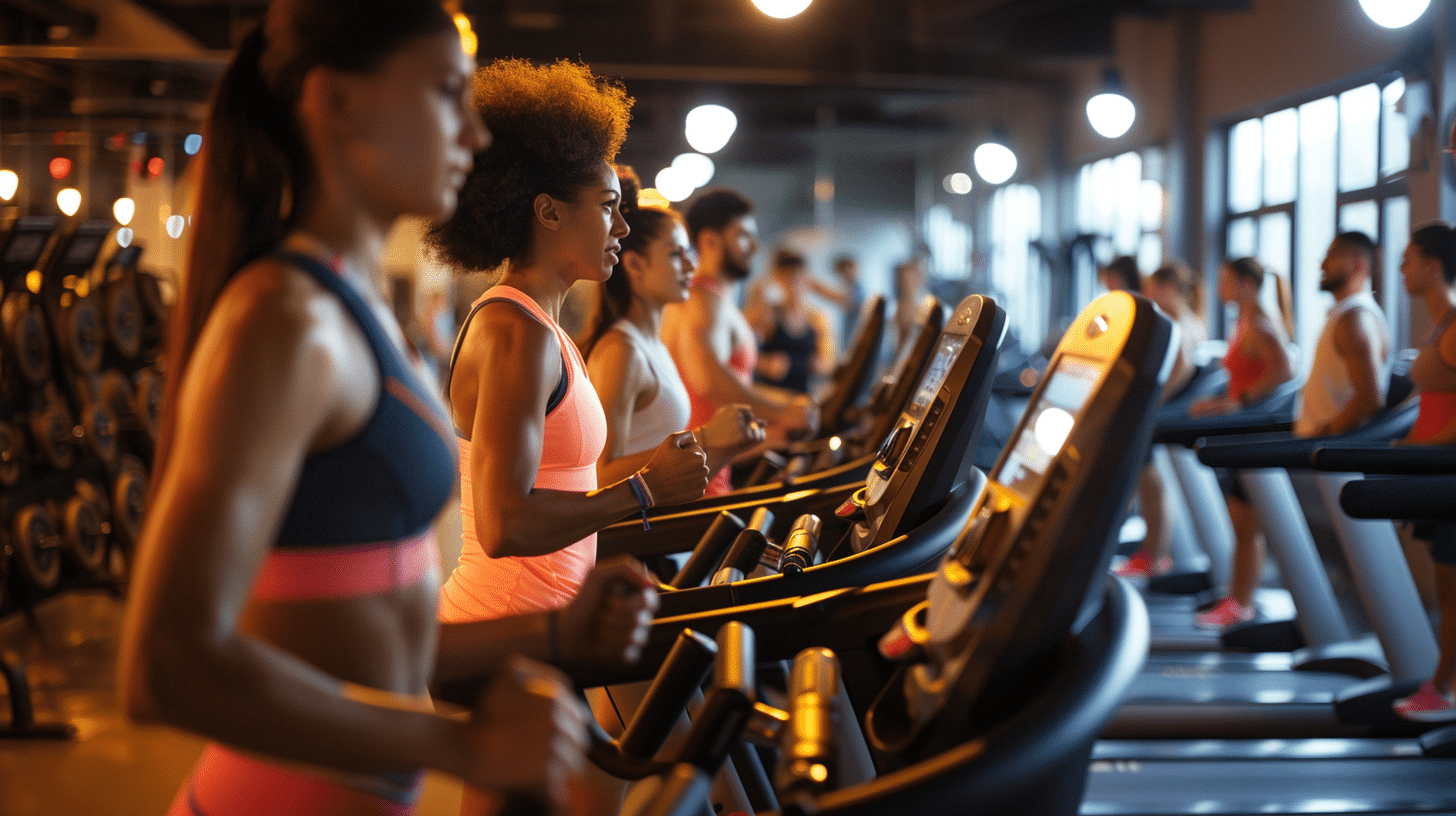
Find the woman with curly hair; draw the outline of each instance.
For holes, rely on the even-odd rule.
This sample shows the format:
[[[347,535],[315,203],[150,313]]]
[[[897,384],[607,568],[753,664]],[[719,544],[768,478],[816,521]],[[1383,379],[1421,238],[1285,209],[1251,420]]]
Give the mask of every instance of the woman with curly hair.
[[[669,351],[659,336],[664,305],[686,301],[695,267],[695,255],[682,218],[674,209],[637,205],[640,181],[630,167],[617,167],[622,193],[620,210],[631,231],[622,239],[618,263],[600,289],[595,318],[583,346],[590,376],[607,415],[607,439],[597,469],[599,481],[606,483],[625,478],[647,463],[662,438],[688,426],[691,410],[689,395]],[[709,472],[715,472],[728,464],[732,457],[762,441],[765,433],[747,405],[732,405],[721,407],[709,421],[692,432],[707,454]]]

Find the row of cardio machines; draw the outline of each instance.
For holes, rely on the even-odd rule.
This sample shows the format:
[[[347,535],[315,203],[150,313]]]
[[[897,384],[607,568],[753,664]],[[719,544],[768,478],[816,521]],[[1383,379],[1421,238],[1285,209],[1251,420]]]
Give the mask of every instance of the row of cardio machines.
[[[1430,626],[1390,519],[1449,515],[1449,495],[1422,481],[1423,494],[1361,479],[1361,473],[1451,472],[1449,451],[1390,448],[1414,422],[1416,405],[1406,378],[1393,376],[1388,406],[1361,429],[1334,437],[1296,439],[1289,436],[1298,387],[1295,383],[1233,418],[1188,419],[1187,406],[1197,396],[1220,389],[1217,375],[1200,378],[1161,412],[1151,459],[1166,483],[1175,484],[1173,574],[1150,580],[1143,594],[1150,611],[1152,653],[1098,747],[1084,812],[1284,813],[1289,812],[1456,812],[1456,730],[1399,719],[1390,706],[1431,676],[1438,654]],[[1259,589],[1259,618],[1221,632],[1199,632],[1192,625],[1198,605],[1219,596],[1226,585],[1233,539],[1221,493],[1209,466],[1231,468],[1256,512],[1284,589]],[[1299,497],[1308,496],[1316,532],[1333,541],[1334,549],[1322,557]],[[1344,564],[1335,590],[1325,561]],[[1290,472],[1309,473],[1304,491],[1295,491]],[[1202,598],[1189,593],[1210,586]]]
[[[643,780],[628,799],[631,813],[795,812],[888,813],[954,809],[986,813],[1071,814],[1081,807],[1093,745],[1145,657],[1148,631],[1143,603],[1128,583],[1107,575],[1118,529],[1153,428],[1158,395],[1171,367],[1175,328],[1147,300],[1117,292],[1097,299],[1071,324],[995,466],[986,474],[971,466],[1005,328],[1005,313],[991,299],[973,294],[946,317],[943,328],[899,362],[898,379],[912,381],[877,452],[842,463],[856,473],[826,486],[807,473],[742,496],[649,516],[650,532],[634,521],[599,535],[600,552],[631,552],[647,558],[689,553],[661,590],[661,608],[640,666],[626,670],[579,668],[572,677],[582,688],[652,681],[615,739],[599,733],[592,756],[599,766],[623,778]],[[678,722],[696,694],[704,695],[684,733]]]

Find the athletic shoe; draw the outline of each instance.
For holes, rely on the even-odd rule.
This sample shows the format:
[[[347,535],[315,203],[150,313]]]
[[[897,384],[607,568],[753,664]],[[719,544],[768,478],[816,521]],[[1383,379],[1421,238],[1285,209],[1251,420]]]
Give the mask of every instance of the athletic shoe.
[[[1221,630],[1237,624],[1244,623],[1252,620],[1256,617],[1257,611],[1254,607],[1244,607],[1230,596],[1223,599],[1210,611],[1196,615],[1195,620],[1197,626],[1204,629]]]
[[[1132,579],[1144,579],[1168,572],[1172,566],[1171,557],[1164,557],[1158,561],[1157,570],[1154,571],[1150,555],[1145,551],[1139,550],[1125,560],[1123,564],[1113,571],[1119,576]]]
[[[1393,702],[1393,707],[1397,714],[1406,719],[1421,722],[1440,722],[1456,720],[1456,703],[1451,694],[1443,694],[1436,690],[1432,682],[1426,680],[1414,694]]]

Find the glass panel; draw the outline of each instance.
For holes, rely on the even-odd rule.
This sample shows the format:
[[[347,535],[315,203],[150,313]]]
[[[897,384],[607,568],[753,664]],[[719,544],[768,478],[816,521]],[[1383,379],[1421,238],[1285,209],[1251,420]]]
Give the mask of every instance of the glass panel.
[[[1231,128],[1229,136],[1229,209],[1233,212],[1249,211],[1259,207],[1262,200],[1261,188],[1262,148],[1262,121],[1254,119],[1238,123]]]
[[[1380,237],[1382,249],[1383,269],[1376,284],[1378,297],[1386,314],[1388,328],[1393,327],[1392,342],[1397,350],[1410,346],[1410,304],[1399,270],[1401,256],[1408,241],[1410,229],[1410,203],[1408,197],[1400,196],[1384,200],[1383,233]]]
[[[1259,218],[1259,249],[1257,257],[1269,273],[1279,276],[1287,288],[1289,284],[1289,275],[1292,247],[1292,227],[1290,214],[1286,212],[1274,212]],[[1279,303],[1279,291],[1272,281],[1268,281],[1261,294],[1266,312],[1282,326],[1283,320]],[[1296,318],[1295,336],[1298,336],[1298,323]]]
[[[1377,130],[1380,107],[1380,92],[1376,85],[1370,84],[1340,94],[1339,159],[1339,183],[1341,192],[1373,186],[1377,180]]]
[[[1299,141],[1299,125],[1297,112],[1292,107],[1269,115],[1264,118],[1263,129],[1264,171],[1264,204],[1269,205],[1286,203],[1294,200],[1296,192],[1297,160]]]
[[[1140,233],[1140,189],[1142,177],[1142,157],[1134,151],[1115,156],[1113,160],[1116,188],[1116,210],[1112,241],[1118,254],[1130,254],[1135,253]]]
[[[1162,237],[1156,233],[1146,233],[1141,238],[1136,256],[1139,268],[1145,274],[1157,269],[1163,262],[1163,246]]]
[[[1399,77],[1383,88],[1381,93],[1383,109],[1381,175],[1388,176],[1406,170],[1409,164],[1410,144],[1403,101],[1406,84],[1403,78]]]
[[[1114,229],[1115,219],[1115,177],[1112,159],[1105,159],[1095,163],[1092,167],[1092,188],[1093,192],[1092,209],[1089,220],[1092,226],[1091,232],[1101,235],[1111,235]]]
[[[1096,192],[1094,186],[1094,165],[1088,164],[1080,168],[1078,184],[1077,221],[1078,230],[1083,233],[1092,233],[1096,231]]]
[[[1339,231],[1360,231],[1372,237],[1379,235],[1379,213],[1377,202],[1373,200],[1350,203],[1339,208]]]
[[[1259,219],[1257,259],[1271,270],[1276,271],[1287,278],[1289,273],[1292,250],[1292,229],[1290,213],[1285,212],[1274,212],[1263,216]]]
[[[1257,227],[1253,218],[1244,218],[1231,221],[1228,227],[1228,236],[1226,257],[1231,259],[1255,255],[1257,242]]]
[[[1296,262],[1292,280],[1298,330],[1296,340],[1301,348],[1314,349],[1330,300],[1319,291],[1320,267],[1326,251],[1336,232],[1336,140],[1340,107],[1334,96],[1312,101],[1300,107],[1300,181],[1297,208]]]
[[[1041,204],[1039,192],[1033,185],[1015,184],[1002,187],[994,194],[991,205],[990,224],[993,245],[991,256],[991,275],[993,290],[1006,298],[1008,323],[1013,326],[1024,348],[1036,348],[1046,332],[1047,314],[1045,267],[1029,243],[1041,236]]]
[[[1162,185],[1156,180],[1147,179],[1140,182],[1140,215],[1141,227],[1143,231],[1151,232],[1161,230],[1164,224],[1165,216],[1165,199]]]

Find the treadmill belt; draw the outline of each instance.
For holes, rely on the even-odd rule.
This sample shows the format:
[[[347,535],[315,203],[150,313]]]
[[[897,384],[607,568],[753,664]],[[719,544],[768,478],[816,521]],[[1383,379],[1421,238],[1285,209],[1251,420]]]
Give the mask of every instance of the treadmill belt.
[[[1158,760],[1096,760],[1091,764],[1086,793],[1080,811],[1083,816],[1106,814],[1331,814],[1338,813],[1423,814],[1456,812],[1456,759],[1422,759],[1240,760],[1202,761]]]

